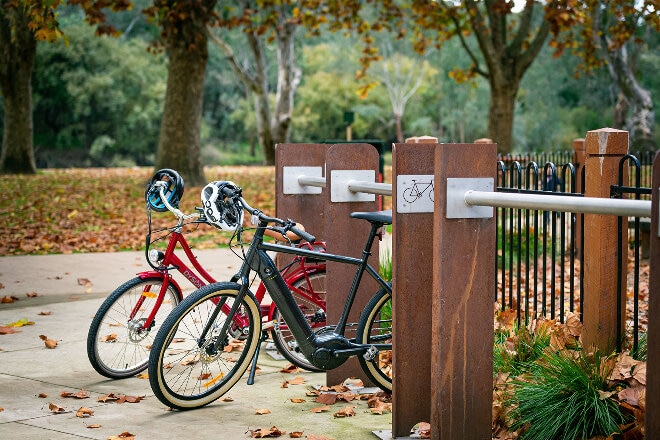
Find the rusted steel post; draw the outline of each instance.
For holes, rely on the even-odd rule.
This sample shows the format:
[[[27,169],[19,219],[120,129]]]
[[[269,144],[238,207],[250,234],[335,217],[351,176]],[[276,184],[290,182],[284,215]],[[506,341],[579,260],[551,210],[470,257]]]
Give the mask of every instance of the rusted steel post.
[[[470,218],[448,218],[446,198],[449,178],[480,178],[496,180],[496,144],[442,144],[435,149],[435,197],[433,279],[433,289],[431,387],[431,438],[446,440],[478,440],[491,438],[493,349],[493,281],[495,277],[495,248],[496,226],[491,207],[490,217]]]
[[[371,225],[364,220],[350,218],[349,213],[357,211],[378,211],[377,199],[375,196],[369,201],[332,202],[333,185],[337,185],[338,180],[333,175],[333,171],[373,171],[371,182],[375,182],[379,167],[379,158],[377,150],[370,144],[336,144],[329,147],[326,156],[326,187],[324,191],[325,208],[323,212],[325,224],[325,238],[328,252],[360,258]],[[329,323],[337,322],[342,311],[354,277],[356,267],[340,263],[328,262],[326,267],[327,303],[327,315]],[[350,377],[358,377],[367,383],[367,378],[363,373],[356,358],[352,358],[338,368],[328,371],[326,375],[327,385],[335,385]],[[360,314],[371,297],[379,287],[366,273],[361,283],[349,322],[357,322]],[[377,239],[373,245],[370,261],[373,267],[378,268],[379,245]],[[356,329],[352,327],[346,334],[350,336]]]
[[[413,138],[406,140],[406,144],[395,144],[393,148],[392,185],[393,229],[392,255],[393,291],[393,317],[394,323],[393,344],[395,348],[393,355],[394,378],[392,398],[393,408],[393,438],[408,436],[412,427],[419,421],[430,421],[431,367],[431,336],[433,296],[430,290],[433,280],[433,241],[434,217],[433,186],[425,186],[432,182],[434,177],[434,153],[438,139]],[[414,177],[422,186],[413,188],[421,192],[420,197],[410,196]],[[423,209],[405,209],[421,205]],[[430,210],[424,210],[423,206],[430,206]],[[397,208],[403,204],[403,209]]]
[[[648,313],[649,317],[647,339],[649,349],[647,353],[647,368],[645,434],[646,439],[660,438],[660,352],[657,348],[660,343],[660,210],[660,153],[656,153],[653,165],[652,188],[651,228],[650,241],[650,257],[649,304]]]
[[[626,273],[627,262],[627,218],[623,218],[623,235],[621,248],[617,242],[617,217],[610,215],[584,214],[584,267],[582,268],[584,276],[584,309],[582,313],[584,327],[582,334],[583,344],[586,349],[597,348],[608,354],[617,347],[617,316],[620,316],[620,329],[625,329],[625,298],[626,277],[622,277],[622,286],[617,286],[617,260],[619,249],[626,253],[623,257],[621,270]],[[586,155],[585,164],[585,197],[595,197],[610,198],[610,186],[617,184],[620,159],[628,152],[628,132],[607,128],[587,132],[585,144]],[[617,313],[617,296],[621,288],[623,295],[620,313]],[[625,175],[623,182],[628,182]]]
[[[585,138],[580,138],[573,141],[573,149],[574,155],[573,163],[575,167],[575,192],[580,193],[582,192],[582,171],[584,167],[586,155],[585,148]],[[576,215],[576,220],[574,225],[575,231],[575,250],[574,257],[579,258],[581,254],[582,238],[582,215]],[[565,190],[570,191],[570,187]]]
[[[283,173],[284,167],[319,167],[324,168],[326,152],[330,145],[326,144],[277,144],[275,151],[275,194],[276,216],[283,218],[290,218],[303,224],[305,228],[319,240],[325,239],[325,223],[324,218],[325,196],[322,192],[315,194],[284,194]]]

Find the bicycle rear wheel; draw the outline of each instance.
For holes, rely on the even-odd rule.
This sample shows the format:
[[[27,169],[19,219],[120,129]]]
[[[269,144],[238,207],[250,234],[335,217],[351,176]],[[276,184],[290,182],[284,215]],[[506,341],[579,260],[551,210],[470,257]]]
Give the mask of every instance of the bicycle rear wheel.
[[[172,408],[183,410],[201,407],[214,401],[230,390],[249,366],[259,342],[261,330],[261,320],[259,304],[251,293],[246,294],[240,305],[237,314],[229,326],[229,334],[223,335],[219,334],[227,319],[227,313],[234,304],[240,288],[237,283],[221,282],[205,286],[189,295],[168,317],[157,334],[151,350],[149,362],[149,378],[151,387],[157,398],[164,404]]]
[[[144,324],[156,306],[156,301],[163,284],[164,276],[152,276],[148,278],[136,277],[124,283],[108,296],[99,308],[90,325],[87,340],[87,352],[90,363],[97,372],[104,376],[115,379],[130,377],[146,369],[149,357],[149,350],[158,329],[172,309],[178,304],[182,294],[175,285],[170,283],[167,288],[162,302],[149,328],[144,328]]]
[[[371,299],[363,311],[358,326],[356,340],[358,344],[373,344],[378,348],[378,352],[373,359],[368,360],[361,356],[357,357],[363,370],[370,379],[383,390],[391,393],[392,387],[392,297],[390,292],[380,289]]]
[[[299,307],[312,329],[326,327],[326,275],[325,270],[320,270],[314,273],[307,274],[290,283],[290,288]],[[298,344],[279,311],[276,307],[272,315],[275,326],[271,333],[272,338],[279,352],[291,363],[301,368],[311,371],[323,371],[313,366],[300,350]]]

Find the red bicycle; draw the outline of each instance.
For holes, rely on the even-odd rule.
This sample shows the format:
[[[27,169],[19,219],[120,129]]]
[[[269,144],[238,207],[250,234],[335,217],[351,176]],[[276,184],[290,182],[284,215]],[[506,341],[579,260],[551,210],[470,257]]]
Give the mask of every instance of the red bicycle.
[[[185,225],[207,223],[202,208],[196,208],[198,212],[184,215],[177,207],[183,191],[183,180],[174,170],[161,170],[154,175],[146,192],[148,225],[145,254],[152,270],[141,272],[135,277],[122,284],[105,299],[94,316],[89,329],[87,341],[87,352],[90,363],[97,372],[104,376],[115,379],[128,378],[147,369],[150,348],[159,327],[171,311],[183,298],[182,289],[171,273],[174,269],[180,273],[196,288],[216,281],[201,265],[193,254],[184,234]],[[326,319],[325,260],[296,257],[281,270],[282,275],[297,299],[299,305],[312,327],[324,327]],[[287,360],[304,369],[316,370],[302,354],[274,304],[263,304],[267,291],[261,282],[254,293],[261,306],[262,319],[267,322],[263,329],[268,330],[278,350]],[[172,212],[179,220],[175,226],[151,231],[151,210]],[[246,323],[242,323],[237,315],[233,327],[233,337],[240,340]],[[325,250],[325,242],[308,243],[304,242],[296,246],[317,250]],[[168,237],[169,241],[164,251],[154,249],[151,245]],[[189,265],[177,253],[180,249],[185,252]],[[152,232],[161,234],[152,240]],[[277,239],[286,239],[280,235]]]

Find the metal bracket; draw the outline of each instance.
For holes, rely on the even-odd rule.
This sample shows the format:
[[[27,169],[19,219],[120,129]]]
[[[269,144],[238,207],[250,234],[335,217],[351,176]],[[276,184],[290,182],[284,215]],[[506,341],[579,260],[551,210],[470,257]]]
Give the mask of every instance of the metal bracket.
[[[353,192],[348,189],[349,182],[356,181],[375,182],[375,170],[331,170],[331,202],[364,202],[375,201],[375,194],[359,192]]]
[[[467,190],[482,191],[494,191],[494,178],[447,178],[447,193],[446,202],[447,218],[488,218],[493,217],[493,207],[485,206],[471,206],[465,203],[465,194]]]
[[[283,177],[283,194],[321,194],[323,188],[306,185],[300,185],[298,179],[300,176],[321,177],[323,176],[323,167],[307,167],[303,166],[299,167],[289,167],[285,166],[282,173]]]

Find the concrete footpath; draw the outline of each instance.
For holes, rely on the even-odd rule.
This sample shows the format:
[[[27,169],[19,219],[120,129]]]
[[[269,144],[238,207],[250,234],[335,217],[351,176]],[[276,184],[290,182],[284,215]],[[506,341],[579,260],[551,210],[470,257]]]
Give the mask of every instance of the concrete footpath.
[[[110,380],[98,374],[89,363],[86,351],[86,340],[90,322],[105,297],[117,287],[148,267],[143,253],[137,252],[0,257],[0,297],[15,297],[19,300],[0,304],[0,327],[24,319],[35,323],[17,328],[17,333],[0,335],[0,439],[108,439],[126,432],[135,435],[136,440],[203,438],[228,440],[250,438],[252,430],[276,427],[287,433],[280,438],[288,438],[292,431],[303,431],[303,438],[366,440],[391,437],[391,414],[372,415],[365,401],[336,402],[329,411],[314,414],[311,409],[323,406],[305,394],[310,386],[325,385],[325,374],[304,372],[290,374],[280,372],[289,362],[275,359],[264,346],[259,359],[260,371],[253,386],[246,385],[247,375],[228,393],[232,401],[217,401],[206,407],[189,411],[171,411],[154,397],[148,380],[135,377],[122,380]],[[218,280],[228,279],[239,268],[240,260],[228,249],[194,251],[204,267]],[[137,403],[102,403],[97,398],[109,395],[146,396]],[[332,415],[347,406],[354,406],[354,417],[336,418]],[[282,388],[282,382],[301,375],[306,383]],[[81,406],[93,410],[91,417],[77,418],[76,413]],[[62,397],[62,393],[76,393],[82,390],[89,394],[89,398]],[[59,342],[54,349],[47,349],[40,335]],[[60,412],[53,412],[50,403],[65,408]],[[260,416],[255,413],[265,408],[271,412]],[[290,399],[306,399],[301,403],[293,403]],[[191,286],[187,281],[182,281],[181,286]]]

